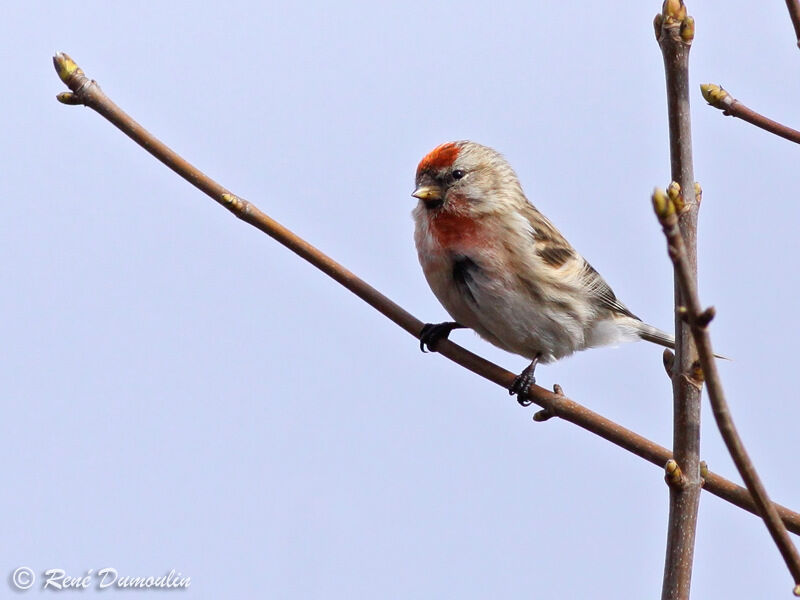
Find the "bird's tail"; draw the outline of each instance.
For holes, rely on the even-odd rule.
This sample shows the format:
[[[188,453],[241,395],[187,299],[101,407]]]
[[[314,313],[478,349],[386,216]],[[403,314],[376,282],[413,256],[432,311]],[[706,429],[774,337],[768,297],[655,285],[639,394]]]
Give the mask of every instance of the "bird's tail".
[[[675,342],[674,337],[659,329],[640,321],[637,325],[638,334],[641,339],[675,350]]]
[[[638,334],[641,339],[660,345],[673,350],[675,349],[675,342],[674,337],[657,328],[640,321],[637,325]],[[714,357],[725,360],[730,360],[729,358],[718,354],[714,354]]]

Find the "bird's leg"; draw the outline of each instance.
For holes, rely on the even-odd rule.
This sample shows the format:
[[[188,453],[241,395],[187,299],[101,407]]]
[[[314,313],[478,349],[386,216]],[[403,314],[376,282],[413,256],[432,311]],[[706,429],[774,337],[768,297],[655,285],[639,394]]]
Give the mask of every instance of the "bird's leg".
[[[536,380],[534,375],[535,369],[541,356],[537,354],[528,366],[516,377],[509,390],[509,395],[517,395],[517,400],[519,404],[525,407],[533,403],[526,396],[531,386],[535,384]]]
[[[456,322],[445,322],[437,324],[426,323],[423,327],[420,333],[420,348],[423,352],[427,352],[426,348],[431,351],[435,351],[436,344],[442,339],[447,339],[450,333],[454,329],[464,328],[466,327]]]

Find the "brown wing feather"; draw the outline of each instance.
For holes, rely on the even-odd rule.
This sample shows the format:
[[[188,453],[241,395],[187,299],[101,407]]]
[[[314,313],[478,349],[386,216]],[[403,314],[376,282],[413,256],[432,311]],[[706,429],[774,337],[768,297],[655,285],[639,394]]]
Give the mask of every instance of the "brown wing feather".
[[[526,216],[531,226],[532,234],[537,247],[536,252],[546,264],[557,269],[573,259],[582,262],[581,277],[586,287],[586,293],[598,302],[600,306],[613,312],[640,320],[622,302],[618,300],[612,289],[592,266],[576,252],[564,237],[536,208],[529,204]]]
[[[634,314],[620,301],[619,301],[611,288],[594,268],[589,263],[584,260],[584,279],[590,291],[590,295],[597,299],[601,306],[609,309],[614,312],[639,320],[639,317]]]
[[[559,268],[565,264],[566,262],[574,257],[573,249],[556,246],[550,246],[540,245],[536,252],[542,259],[545,263],[554,268]]]
[[[578,255],[569,243],[553,225],[532,205],[528,204],[525,215],[531,227],[531,233],[536,245],[536,252],[543,261],[550,266],[557,269],[569,261],[575,259]]]

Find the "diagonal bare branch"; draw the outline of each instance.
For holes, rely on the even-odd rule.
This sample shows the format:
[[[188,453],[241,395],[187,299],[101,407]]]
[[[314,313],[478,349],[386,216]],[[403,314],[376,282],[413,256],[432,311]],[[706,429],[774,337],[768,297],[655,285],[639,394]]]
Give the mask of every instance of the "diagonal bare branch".
[[[59,94],[58,99],[65,104],[84,105],[96,111],[176,173],[230,211],[235,216],[259,229],[325,273],[418,339],[423,323],[341,265],[269,217],[252,204],[236,196],[193,166],[148,132],[107,97],[96,83],[88,78],[68,55],[60,53],[53,58],[58,75],[72,91]],[[529,397],[544,409],[605,439],[661,468],[673,457],[667,449],[565,397],[533,385]],[[437,352],[467,369],[507,390],[515,378],[514,374],[448,340],[441,340],[437,345]],[[705,490],[755,515],[755,505],[747,490],[716,474],[704,472]],[[780,505],[775,506],[791,531],[800,536],[800,514]]]
[[[737,117],[756,126],[793,142],[800,143],[800,132],[766,117],[754,111],[733,97],[721,86],[714,84],[701,84],[701,91],[705,100],[712,106],[723,111],[723,115]]]
[[[654,207],[667,239],[669,252],[682,292],[684,303],[680,311],[690,328],[698,349],[700,362],[714,416],[724,441],[747,487],[757,504],[759,512],[784,559],[795,581],[794,595],[800,595],[800,557],[768,495],[736,429],[727,404],[715,360],[707,327],[714,315],[713,308],[701,309],[695,278],[687,257],[687,249],[679,229],[675,202],[680,196],[674,191],[669,195],[658,189],[653,194]]]

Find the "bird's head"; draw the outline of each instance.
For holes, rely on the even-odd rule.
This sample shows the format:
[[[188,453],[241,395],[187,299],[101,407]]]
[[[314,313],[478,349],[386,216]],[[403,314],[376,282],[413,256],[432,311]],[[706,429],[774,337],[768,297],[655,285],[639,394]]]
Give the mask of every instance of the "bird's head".
[[[418,166],[416,174],[416,188],[412,194],[429,211],[456,212],[466,212],[476,215],[502,210],[524,198],[516,174],[501,154],[490,148],[470,141],[456,141],[439,145],[424,157]]]

